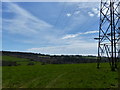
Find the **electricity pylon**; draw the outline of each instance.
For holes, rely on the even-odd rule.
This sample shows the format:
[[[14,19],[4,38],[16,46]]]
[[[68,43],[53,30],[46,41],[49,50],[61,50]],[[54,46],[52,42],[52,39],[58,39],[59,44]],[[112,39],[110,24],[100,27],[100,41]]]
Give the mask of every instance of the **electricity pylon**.
[[[109,59],[109,63],[112,71],[116,71],[114,70],[117,69],[118,54],[119,50],[120,38],[120,25],[119,27],[120,23],[120,1],[118,0],[101,0],[100,11],[100,19],[99,34],[99,38],[94,38],[99,40],[98,47],[98,56],[97,69],[98,67],[99,69],[100,63],[102,60],[107,58],[108,61]]]

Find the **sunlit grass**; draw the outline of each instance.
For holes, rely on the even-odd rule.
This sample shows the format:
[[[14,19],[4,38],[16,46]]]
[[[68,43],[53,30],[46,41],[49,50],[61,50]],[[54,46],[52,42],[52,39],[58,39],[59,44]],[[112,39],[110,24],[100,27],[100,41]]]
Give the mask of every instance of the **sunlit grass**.
[[[12,87],[17,88],[113,88],[117,87],[118,83],[118,76],[117,72],[111,72],[108,63],[102,63],[101,66],[100,70],[96,69],[96,63],[90,63],[86,64],[65,64],[57,65],[53,64],[43,65],[23,66],[21,66],[3,67],[3,87],[5,88],[7,87],[14,88]]]

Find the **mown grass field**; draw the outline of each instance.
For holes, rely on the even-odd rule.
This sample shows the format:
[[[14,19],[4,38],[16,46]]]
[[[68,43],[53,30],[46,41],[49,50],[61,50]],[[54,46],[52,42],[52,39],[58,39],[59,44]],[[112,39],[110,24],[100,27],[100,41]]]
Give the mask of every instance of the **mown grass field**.
[[[19,66],[3,66],[2,70],[3,74],[2,72],[3,78],[2,76],[3,82],[2,83],[3,88],[117,88],[118,86],[118,72],[111,72],[108,63],[103,63],[101,64],[101,68],[98,70],[96,67],[96,63],[78,64],[50,64],[42,65],[39,63],[35,63],[35,65],[27,66],[29,65],[23,64]],[[5,57],[2,58],[4,59],[10,59]],[[15,57],[10,57],[13,58]],[[24,63],[23,60],[22,62]],[[13,60],[12,58],[11,60]],[[19,59],[20,61],[20,58]]]

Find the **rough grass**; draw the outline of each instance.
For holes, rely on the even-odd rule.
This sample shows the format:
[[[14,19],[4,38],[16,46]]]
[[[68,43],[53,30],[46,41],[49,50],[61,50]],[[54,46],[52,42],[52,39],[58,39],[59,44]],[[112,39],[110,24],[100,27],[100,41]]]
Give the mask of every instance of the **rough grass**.
[[[30,62],[28,59],[19,58],[8,56],[3,56],[3,60],[16,61],[22,64],[19,66],[3,66],[2,69],[2,80],[3,78],[2,84],[3,88],[117,88],[118,84],[118,75],[117,71],[115,72],[111,72],[110,68],[108,63],[103,63],[101,64],[101,68],[98,70],[96,67],[96,63],[78,64],[53,64],[41,65],[40,62],[33,62],[36,64],[31,66],[26,65]]]
[[[116,88],[118,84],[118,76],[117,72],[111,72],[108,63],[102,63],[101,66],[100,70],[96,69],[96,63],[90,63],[86,64],[63,64],[59,65],[51,64],[45,65],[41,65],[25,66],[27,65],[18,66],[6,67],[8,66],[3,67],[3,88]]]
[[[31,61],[28,59],[15,57],[13,56],[2,56],[2,60],[5,61],[12,61],[13,63],[13,61],[17,63],[17,64],[24,65],[28,65],[28,63],[33,62],[31,63],[38,64],[40,65],[42,63],[40,62]]]
[[[7,61],[12,61],[21,62],[25,61],[23,62],[27,61],[26,62],[30,60],[28,59],[23,58],[19,58],[12,56],[2,56],[2,60]]]
[[[0,65],[0,90],[1,90],[2,86],[2,67]]]

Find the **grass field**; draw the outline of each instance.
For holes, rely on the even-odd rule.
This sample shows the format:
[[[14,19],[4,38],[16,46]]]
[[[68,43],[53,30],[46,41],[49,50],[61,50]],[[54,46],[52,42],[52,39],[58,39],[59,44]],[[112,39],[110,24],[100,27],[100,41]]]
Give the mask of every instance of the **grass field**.
[[[2,67],[0,65],[0,90],[1,90],[2,86]]]
[[[9,61],[14,62],[14,61],[18,64],[22,65],[26,65],[31,62],[35,64],[41,64],[41,62],[37,62],[31,61],[28,59],[15,57],[13,56],[2,56],[2,60],[5,61]]]
[[[24,61],[22,62],[29,61],[29,59],[22,58],[19,58],[12,56],[2,56],[2,60],[7,61],[14,61],[21,62]]]
[[[13,66],[3,66],[2,70],[3,80],[3,88],[117,88],[118,86],[118,73],[116,72],[111,72],[108,63],[103,63],[102,62],[100,70],[96,69],[96,63],[78,64],[49,64],[43,65],[35,63],[37,64],[29,66],[27,65]]]

